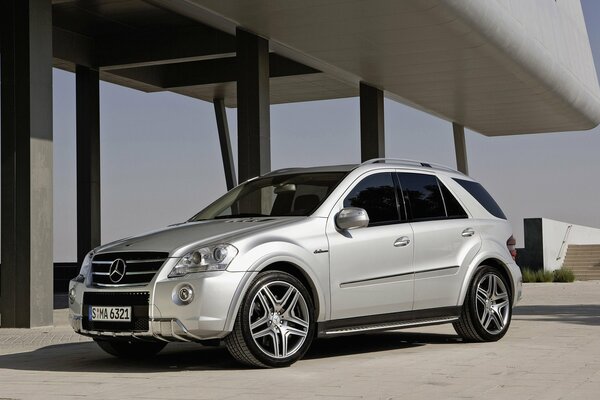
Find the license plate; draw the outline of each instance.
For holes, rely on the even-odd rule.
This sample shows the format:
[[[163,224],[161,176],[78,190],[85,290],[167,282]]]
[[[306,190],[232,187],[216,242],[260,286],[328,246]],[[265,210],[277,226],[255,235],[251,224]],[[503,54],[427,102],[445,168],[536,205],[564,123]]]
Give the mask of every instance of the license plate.
[[[120,322],[131,322],[131,307],[117,307],[95,306],[89,306],[89,320],[92,321]]]

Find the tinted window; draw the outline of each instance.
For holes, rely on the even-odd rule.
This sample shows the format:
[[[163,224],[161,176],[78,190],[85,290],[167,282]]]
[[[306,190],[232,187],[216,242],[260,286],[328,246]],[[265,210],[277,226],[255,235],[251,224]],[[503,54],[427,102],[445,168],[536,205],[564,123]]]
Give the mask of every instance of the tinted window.
[[[406,202],[410,205],[411,217],[416,220],[446,218],[446,213],[439,186],[436,177],[432,175],[405,173],[399,173],[398,175],[405,198]]]
[[[499,206],[491,196],[485,189],[484,187],[477,182],[453,178],[458,183],[472,195],[489,213],[498,218],[507,219],[505,215]]]
[[[356,185],[344,201],[344,207],[357,207],[365,209],[367,211],[370,221],[369,225],[398,222],[398,211],[396,199],[396,191],[391,173],[378,173],[365,178]]]
[[[450,192],[443,183],[438,180],[439,185],[441,189],[446,209],[447,216],[450,218],[466,218],[467,214],[456,198]]]

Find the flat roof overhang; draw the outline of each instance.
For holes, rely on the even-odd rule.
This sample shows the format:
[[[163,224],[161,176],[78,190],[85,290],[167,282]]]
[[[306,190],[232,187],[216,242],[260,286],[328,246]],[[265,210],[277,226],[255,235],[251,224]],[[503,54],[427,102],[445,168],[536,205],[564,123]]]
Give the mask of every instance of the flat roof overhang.
[[[310,2],[273,2],[265,0],[222,1],[218,0],[100,0],[89,2],[53,0],[55,66],[69,70],[77,63],[99,68],[101,79],[148,92],[166,90],[209,101],[223,97],[226,106],[236,107],[235,29],[239,26],[269,39],[271,54],[271,100],[273,104],[358,96],[358,83],[362,81],[384,90],[387,97],[464,126],[488,136],[591,129],[600,123],[600,93],[591,55],[585,26],[574,26],[577,35],[584,73],[576,74],[556,58],[496,2],[460,2],[439,0]]]

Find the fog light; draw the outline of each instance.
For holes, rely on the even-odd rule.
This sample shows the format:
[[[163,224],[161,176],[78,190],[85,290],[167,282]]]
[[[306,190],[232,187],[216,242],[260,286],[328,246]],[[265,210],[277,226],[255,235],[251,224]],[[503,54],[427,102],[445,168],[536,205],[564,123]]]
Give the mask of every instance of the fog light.
[[[75,288],[71,288],[69,291],[69,296],[68,294],[69,299],[69,303],[72,304],[75,302],[76,297],[76,293]]]
[[[179,305],[185,305],[190,304],[193,300],[194,296],[194,292],[192,286],[188,284],[183,284],[177,286],[173,291],[173,295],[172,297],[174,302]]]

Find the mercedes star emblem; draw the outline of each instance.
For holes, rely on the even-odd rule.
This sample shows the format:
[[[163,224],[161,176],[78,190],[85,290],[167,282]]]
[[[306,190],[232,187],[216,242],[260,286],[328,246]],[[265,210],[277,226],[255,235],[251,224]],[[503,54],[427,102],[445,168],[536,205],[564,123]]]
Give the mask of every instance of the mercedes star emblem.
[[[112,282],[116,284],[120,282],[124,277],[126,273],[126,266],[127,268],[126,262],[122,259],[115,259],[112,263],[109,269],[109,277]]]

